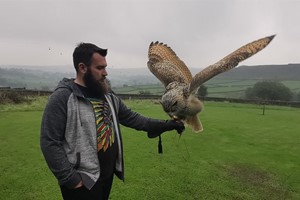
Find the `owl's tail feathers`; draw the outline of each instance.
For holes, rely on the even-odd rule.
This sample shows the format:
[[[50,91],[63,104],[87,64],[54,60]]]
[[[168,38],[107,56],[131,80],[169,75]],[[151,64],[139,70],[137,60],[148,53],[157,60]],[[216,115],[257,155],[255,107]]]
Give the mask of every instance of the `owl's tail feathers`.
[[[200,120],[197,115],[193,116],[190,116],[186,118],[186,122],[187,126],[191,127],[193,131],[199,133],[197,132],[201,132],[203,131],[203,127]]]

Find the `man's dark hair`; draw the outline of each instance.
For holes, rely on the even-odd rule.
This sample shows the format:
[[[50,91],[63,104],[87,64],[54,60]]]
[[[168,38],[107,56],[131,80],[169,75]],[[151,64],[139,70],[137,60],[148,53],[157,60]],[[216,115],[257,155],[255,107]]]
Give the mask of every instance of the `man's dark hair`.
[[[79,63],[83,63],[87,66],[89,66],[91,65],[92,57],[94,53],[98,53],[102,56],[105,57],[107,54],[107,49],[103,49],[93,44],[89,43],[80,43],[75,49],[73,53],[73,63],[77,73],[78,71],[78,67]]]

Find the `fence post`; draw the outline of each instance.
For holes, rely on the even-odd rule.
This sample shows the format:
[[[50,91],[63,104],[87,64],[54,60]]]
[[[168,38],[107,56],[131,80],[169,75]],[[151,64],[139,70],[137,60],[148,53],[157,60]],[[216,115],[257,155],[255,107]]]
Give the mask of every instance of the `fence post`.
[[[262,115],[265,115],[265,104],[266,104],[264,100],[263,103],[263,111]]]

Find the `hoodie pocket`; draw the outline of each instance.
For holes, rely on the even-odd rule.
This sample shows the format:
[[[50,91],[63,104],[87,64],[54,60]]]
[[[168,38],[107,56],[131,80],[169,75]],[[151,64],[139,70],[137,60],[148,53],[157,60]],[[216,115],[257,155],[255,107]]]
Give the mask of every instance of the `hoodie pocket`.
[[[74,168],[77,170],[80,166],[81,159],[81,155],[80,152],[77,152],[76,155],[76,162]]]

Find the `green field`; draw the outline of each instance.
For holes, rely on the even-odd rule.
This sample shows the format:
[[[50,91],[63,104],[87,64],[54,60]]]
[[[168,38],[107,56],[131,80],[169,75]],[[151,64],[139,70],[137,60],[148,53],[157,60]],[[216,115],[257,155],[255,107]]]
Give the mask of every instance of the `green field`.
[[[161,84],[157,84],[155,85],[139,85],[131,86],[119,87],[113,88],[114,92],[118,94],[138,94],[142,91],[144,92],[146,91],[152,93],[150,94],[161,95],[164,93],[164,89],[162,85]]]
[[[256,82],[261,81],[259,80],[230,80],[216,79],[212,79],[205,83],[205,85],[207,88],[208,93],[208,97],[231,98],[244,98],[246,89],[250,87],[250,88],[253,87]],[[162,85],[160,84],[156,84],[158,85],[141,85],[121,87],[113,88],[115,93],[120,94],[139,94],[141,91],[144,92],[146,91],[151,93],[152,94],[161,95],[164,93],[164,89]],[[300,91],[300,81],[282,81],[283,84],[288,87],[291,91],[295,93],[299,93]]]
[[[285,107],[268,106],[264,116],[260,106],[253,105],[209,102],[205,102],[205,109],[200,115],[204,128],[204,132],[200,134],[193,133],[187,128],[180,139],[174,131],[162,135],[164,153],[161,155],[157,153],[157,139],[148,139],[145,133],[122,127],[124,144],[125,164],[125,182],[115,179],[110,199],[120,200],[145,199],[177,199],[181,200],[208,199],[239,199],[244,200],[275,199],[300,199],[300,122],[300,109]],[[45,100],[42,98],[30,105],[26,104],[17,106],[5,105],[0,105],[0,144],[1,148],[0,157],[0,200],[20,200],[53,200],[60,199],[60,192],[55,179],[47,167],[42,156],[39,145],[39,135],[40,123]],[[163,114],[161,106],[153,101],[133,101],[125,101],[130,108],[149,117],[167,119],[167,114]]]
[[[254,83],[258,82],[262,80],[227,80],[217,79],[213,79],[208,81],[205,85],[207,86],[208,90],[208,96],[210,97],[231,98],[244,98],[246,89],[251,88],[256,84]],[[296,93],[300,92],[300,81],[281,81],[284,85],[288,87],[292,92]]]

